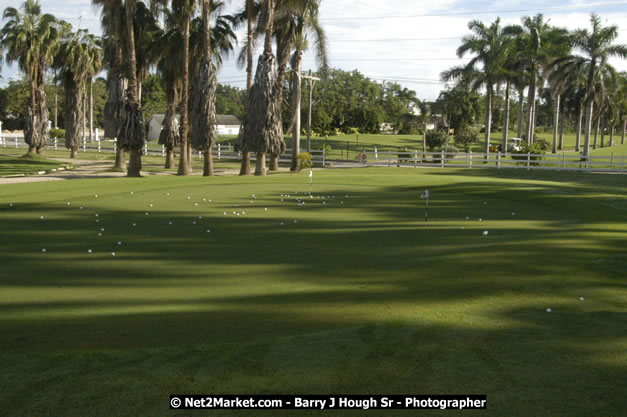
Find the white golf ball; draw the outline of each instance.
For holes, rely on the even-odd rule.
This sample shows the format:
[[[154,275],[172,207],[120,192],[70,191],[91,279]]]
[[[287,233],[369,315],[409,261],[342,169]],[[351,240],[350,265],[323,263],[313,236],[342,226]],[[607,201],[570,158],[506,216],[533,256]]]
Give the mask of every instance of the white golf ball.
[[[242,213],[244,216],[246,214],[244,210]]]
[[[45,253],[48,251],[44,248],[43,250],[42,248],[42,252]]]
[[[196,225],[196,221],[193,221],[193,225]]]
[[[515,212],[512,212],[512,216],[515,216]]]
[[[45,216],[40,216],[40,220],[41,218],[43,221],[44,217]]]
[[[579,297],[579,300],[582,301],[584,300],[584,297]]]
[[[264,208],[264,211],[268,211],[268,208]]]
[[[282,222],[279,224],[282,226],[285,224]]]
[[[103,228],[100,229],[103,233],[105,229]]]
[[[170,193],[166,193],[166,196],[170,196]]]
[[[69,206],[72,204],[69,202],[67,202],[67,205]]]
[[[487,236],[488,235],[488,231],[484,231],[483,234],[483,236]]]
[[[84,209],[82,205],[80,208],[80,210],[83,210]]]
[[[466,220],[469,220],[469,217],[467,215]]]
[[[97,213],[96,212],[95,217],[99,217],[99,214]]]
[[[552,310],[551,308],[547,308],[546,311],[547,312],[549,313],[553,311]]]
[[[88,251],[87,252],[91,254],[92,253],[92,249],[88,249]]]
[[[101,234],[99,231],[98,236],[102,236],[102,232]]]
[[[95,198],[98,198],[98,195],[94,195]]]
[[[212,231],[209,229],[207,229],[207,233],[210,233]]]
[[[200,216],[197,218],[201,220],[204,218],[201,216]]]
[[[190,200],[192,198],[189,196],[188,195],[187,200]]]
[[[147,216],[150,214],[147,212],[144,214]]]
[[[130,194],[133,195],[134,194],[131,190]]]
[[[117,243],[118,246],[121,246],[122,244],[121,240],[120,242],[119,240]]]
[[[225,217],[227,214],[225,211],[224,213]]]
[[[477,220],[481,222],[483,220],[480,218]]]
[[[197,207],[198,205],[198,203],[193,204]]]
[[[96,223],[99,223],[101,221],[98,219],[97,218]]]
[[[153,207],[153,204],[149,204],[149,207]]]
[[[115,256],[115,252],[110,253],[113,255],[111,256]]]
[[[172,225],[173,224],[172,221],[169,221],[169,225]]]
[[[13,207],[13,203],[11,203],[10,202],[9,207]]]
[[[136,223],[133,223],[132,226],[135,227],[136,225]]]

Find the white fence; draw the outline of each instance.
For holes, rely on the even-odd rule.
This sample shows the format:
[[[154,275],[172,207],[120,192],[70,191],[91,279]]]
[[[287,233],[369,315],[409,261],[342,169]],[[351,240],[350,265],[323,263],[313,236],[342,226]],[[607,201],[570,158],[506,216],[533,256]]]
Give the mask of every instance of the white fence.
[[[78,150],[85,152],[96,152],[100,153],[111,152],[116,152],[117,145],[115,140],[99,140],[90,142],[84,140]],[[240,152],[236,152],[232,145],[219,143],[213,146],[213,157],[219,160],[228,160],[241,161],[242,156]],[[7,148],[28,148],[22,136],[5,136],[0,138],[0,147]],[[165,146],[156,144],[149,143],[143,150],[143,155],[160,156],[166,156],[166,151]],[[324,150],[311,150],[313,165],[326,166],[326,156]],[[47,148],[57,150],[65,150],[64,140],[60,139],[50,138],[48,141]],[[278,161],[283,162],[291,161],[291,150],[287,149]],[[251,152],[250,157],[252,161],[256,160],[255,154]],[[203,153],[197,152],[196,155],[201,157]],[[176,149],[177,153],[181,147],[177,147]]]
[[[533,170],[567,170],[597,172],[617,172],[624,173],[627,169],[627,159],[624,155],[616,156],[584,156],[577,154],[560,153],[554,154],[546,154],[476,153],[470,152],[466,153],[426,152],[413,151],[403,152],[388,150],[390,151],[359,152],[354,161],[346,162],[352,165],[373,166],[422,167],[455,168],[507,168]]]
[[[473,153],[459,153],[404,151],[376,151],[371,152],[365,151],[359,152],[355,160],[332,159],[322,150],[311,150],[313,165],[326,166],[378,166],[460,168],[505,168],[535,170],[550,170],[600,172],[616,172],[625,173],[627,169],[627,160],[625,155],[615,156],[585,156],[565,153],[549,154]],[[99,140],[92,142],[84,141],[80,149],[85,152],[116,152],[116,143],[112,140]],[[232,145],[218,143],[213,147],[214,159],[240,161],[241,153],[234,150]],[[0,138],[0,146],[6,148],[27,148],[22,136],[5,136]],[[149,144],[144,150],[144,155],[165,156],[166,150],[163,145]],[[50,139],[47,147],[57,150],[64,150],[64,140]],[[291,150],[287,149],[280,158],[280,162],[291,162]],[[255,161],[255,154],[251,153],[251,160]],[[202,156],[201,152],[196,155]]]

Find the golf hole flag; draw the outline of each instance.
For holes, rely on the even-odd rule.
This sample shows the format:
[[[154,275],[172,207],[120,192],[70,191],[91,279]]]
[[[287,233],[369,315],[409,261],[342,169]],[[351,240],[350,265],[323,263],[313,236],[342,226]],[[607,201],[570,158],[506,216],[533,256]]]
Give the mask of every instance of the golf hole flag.
[[[426,199],[425,214],[425,223],[428,222],[428,210],[429,200],[430,194],[428,189],[422,193],[422,194],[420,198],[422,199]]]

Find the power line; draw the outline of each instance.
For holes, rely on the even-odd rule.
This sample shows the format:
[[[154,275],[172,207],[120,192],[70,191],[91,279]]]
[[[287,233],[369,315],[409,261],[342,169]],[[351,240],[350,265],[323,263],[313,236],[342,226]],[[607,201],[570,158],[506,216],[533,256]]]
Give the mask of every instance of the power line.
[[[445,37],[423,38],[408,38],[386,39],[365,39],[343,40],[329,40],[329,42],[334,43],[347,43],[370,42],[389,42],[412,41],[422,41],[445,40],[457,40],[461,39],[461,36],[457,37]]]
[[[353,20],[393,19],[404,18],[431,17],[456,16],[486,14],[511,13],[521,13],[545,11],[574,10],[572,9],[586,9],[594,7],[606,7],[627,5],[626,1],[619,3],[602,3],[574,6],[565,6],[530,9],[489,10],[483,11],[473,11],[451,12],[433,13],[406,15],[371,16],[351,17],[321,18],[318,20],[332,21]]]

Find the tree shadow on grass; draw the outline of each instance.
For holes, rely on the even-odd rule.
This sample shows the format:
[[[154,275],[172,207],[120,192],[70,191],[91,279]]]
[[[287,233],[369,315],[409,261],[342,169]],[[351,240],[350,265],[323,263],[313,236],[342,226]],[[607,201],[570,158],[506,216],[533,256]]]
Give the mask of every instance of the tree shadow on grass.
[[[620,387],[625,385],[624,326],[625,318],[623,253],[627,243],[619,228],[624,212],[617,208],[603,209],[594,197],[579,197],[571,215],[564,215],[564,194],[537,194],[537,190],[510,192],[508,186],[473,183],[454,186],[434,185],[434,195],[446,195],[445,201],[434,199],[435,221],[425,226],[415,214],[418,187],[382,187],[358,191],[327,185],[328,195],[351,195],[342,206],[316,199],[300,209],[292,197],[282,203],[274,191],[263,195],[242,216],[244,196],[236,196],[238,207],[221,203],[209,210],[164,205],[159,211],[99,209],[98,224],[92,207],[87,214],[51,203],[4,212],[11,221],[0,225],[3,237],[0,318],[0,371],[9,383],[0,398],[0,414],[58,415],[65,414],[168,415],[169,393],[487,393],[491,415],[619,415],[624,407]],[[320,415],[320,411],[269,412],[212,412],[216,415]],[[511,202],[521,203],[520,217],[508,218]],[[363,415],[363,411],[339,411],[333,415]],[[600,224],[614,220],[616,231]],[[416,415],[415,411],[389,413],[395,415]],[[43,224],[32,209],[45,216]],[[483,223],[476,218],[489,212]],[[488,238],[480,233],[488,226]]]

